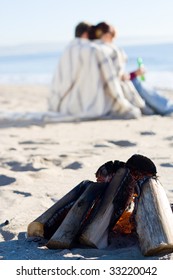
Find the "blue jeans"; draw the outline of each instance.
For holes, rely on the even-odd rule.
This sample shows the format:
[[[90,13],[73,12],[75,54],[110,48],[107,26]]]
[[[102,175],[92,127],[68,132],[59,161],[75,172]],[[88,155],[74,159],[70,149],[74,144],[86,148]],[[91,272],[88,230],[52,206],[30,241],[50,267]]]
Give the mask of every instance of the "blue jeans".
[[[148,88],[148,86],[144,83],[146,82],[140,82],[138,78],[134,78],[132,81],[134,85],[140,96],[141,96],[148,106],[152,108],[156,113],[163,115],[169,114],[173,112],[173,101],[168,99],[153,89]]]

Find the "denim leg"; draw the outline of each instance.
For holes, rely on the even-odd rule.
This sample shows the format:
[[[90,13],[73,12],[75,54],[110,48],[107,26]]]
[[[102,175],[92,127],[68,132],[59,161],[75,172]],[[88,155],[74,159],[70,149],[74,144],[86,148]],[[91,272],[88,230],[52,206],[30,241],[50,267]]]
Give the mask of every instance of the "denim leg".
[[[145,101],[147,105],[154,109],[156,113],[158,113],[162,115],[168,114],[173,112],[173,102],[162,95],[155,90],[148,87],[145,83],[146,82],[141,82],[136,78],[132,80],[133,84],[140,95]]]

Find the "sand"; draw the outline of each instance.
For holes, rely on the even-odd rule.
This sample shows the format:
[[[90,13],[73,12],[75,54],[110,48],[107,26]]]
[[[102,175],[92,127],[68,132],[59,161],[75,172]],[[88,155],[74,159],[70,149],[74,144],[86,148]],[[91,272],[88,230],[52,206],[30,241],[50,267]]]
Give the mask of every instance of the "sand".
[[[99,166],[106,161],[118,159],[125,161],[136,152],[149,157],[153,160],[157,167],[159,179],[164,188],[170,203],[173,203],[173,147],[172,116],[155,116],[144,116],[137,120],[102,120],[79,122],[65,122],[36,125],[7,123],[1,121],[0,126],[1,137],[0,162],[0,194],[1,198],[0,211],[0,259],[7,260],[114,260],[144,260],[173,259],[173,254],[159,256],[143,257],[135,238],[129,237],[117,239],[112,238],[112,242],[107,249],[76,248],[60,250],[51,250],[32,239],[26,239],[27,225],[41,214],[75,186],[84,179],[95,180],[94,174]],[[0,85],[0,97],[1,111],[30,112],[34,111],[43,112],[47,110],[47,99],[49,92],[49,86],[18,85]],[[169,92],[170,99],[173,93]]]

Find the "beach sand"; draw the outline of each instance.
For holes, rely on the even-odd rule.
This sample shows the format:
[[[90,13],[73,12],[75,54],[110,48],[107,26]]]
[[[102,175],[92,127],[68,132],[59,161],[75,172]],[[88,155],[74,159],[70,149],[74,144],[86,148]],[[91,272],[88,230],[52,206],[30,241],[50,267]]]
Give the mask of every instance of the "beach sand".
[[[78,248],[59,250],[51,250],[30,239],[26,239],[27,225],[35,219],[81,181],[86,179],[95,180],[94,174],[99,166],[107,161],[116,159],[125,161],[135,153],[140,153],[152,159],[157,167],[159,179],[164,188],[170,203],[173,203],[173,145],[172,116],[144,116],[137,120],[102,120],[79,122],[53,123],[42,125],[19,125],[0,123],[1,136],[0,163],[1,170],[0,175],[0,194],[1,198],[0,211],[0,259],[9,260],[83,260],[102,259],[109,260],[121,259],[132,260],[173,259],[173,254],[161,256],[143,257],[135,238],[129,237],[117,239],[112,238],[112,243],[105,249]],[[18,85],[0,85],[0,97],[1,111],[30,112],[34,111],[43,112],[47,110],[47,99],[49,92],[49,86]],[[173,93],[169,91],[170,98]]]

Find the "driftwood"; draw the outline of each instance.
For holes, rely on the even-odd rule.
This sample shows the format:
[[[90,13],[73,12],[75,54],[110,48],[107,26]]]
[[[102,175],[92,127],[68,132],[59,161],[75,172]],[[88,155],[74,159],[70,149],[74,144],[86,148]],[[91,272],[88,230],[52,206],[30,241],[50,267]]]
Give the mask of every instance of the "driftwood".
[[[130,187],[131,179],[129,170],[125,168],[120,168],[117,172],[109,184],[106,190],[103,198],[99,208],[95,216],[91,219],[89,224],[85,227],[81,234],[79,239],[80,243],[93,247],[101,248],[105,248],[108,244],[108,233],[111,225],[113,226],[118,220],[126,208],[128,204],[133,193],[134,189],[130,190],[131,186]]]
[[[83,181],[75,187],[52,206],[41,215],[28,225],[27,231],[27,235],[28,237],[35,236],[43,237],[47,239],[49,239],[54,233],[65,217],[68,212],[74,204],[76,201],[85,190],[90,183],[90,181]]]
[[[171,208],[168,199],[164,190],[162,186],[159,181],[151,178],[142,184],[142,191],[139,200],[137,208],[136,217],[136,228],[139,240],[140,247],[143,254],[147,256],[148,255],[156,255],[164,253],[169,253],[173,252],[173,216]]]
[[[60,225],[57,230],[51,238],[46,245],[49,248],[56,248],[60,249],[67,248],[71,248],[77,239],[79,233],[84,226],[87,220],[87,216],[91,216],[91,210],[96,202],[103,194],[108,184],[104,183],[97,183],[91,182],[75,203],[65,218]]]

